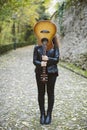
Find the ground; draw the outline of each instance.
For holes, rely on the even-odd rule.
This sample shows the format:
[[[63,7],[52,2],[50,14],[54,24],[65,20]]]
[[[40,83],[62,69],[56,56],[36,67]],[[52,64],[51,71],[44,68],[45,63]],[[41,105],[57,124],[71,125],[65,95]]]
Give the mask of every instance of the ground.
[[[56,82],[55,89],[55,102],[53,111],[52,116],[52,123],[49,125],[40,125],[39,120],[40,115],[38,106],[37,97],[37,89],[35,77],[34,68],[35,68],[32,61],[33,57],[33,50],[34,46],[27,46],[29,47],[25,47],[14,50],[11,51],[6,54],[0,56],[0,130],[87,130],[87,79],[80,76],[66,69],[59,66],[59,75]],[[47,95],[45,96],[46,100],[46,108],[47,106]]]

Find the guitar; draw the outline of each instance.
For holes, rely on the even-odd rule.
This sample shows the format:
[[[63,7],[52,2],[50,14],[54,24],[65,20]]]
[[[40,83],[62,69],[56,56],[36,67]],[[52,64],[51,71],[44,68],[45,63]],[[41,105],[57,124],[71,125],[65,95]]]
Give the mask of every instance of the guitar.
[[[38,41],[38,45],[42,45],[42,41],[40,41],[44,38],[47,38],[48,40],[47,46],[47,50],[49,50],[53,48],[53,44],[52,40],[55,35],[57,31],[56,25],[52,22],[49,20],[42,20],[44,21],[40,21],[35,24],[34,28],[34,32],[36,36]]]
[[[41,80],[44,84],[45,83],[48,81],[48,75],[46,73],[46,66],[43,66],[42,69]],[[43,38],[42,43],[42,47],[43,51],[42,54],[45,55],[46,55],[46,45],[48,41],[49,40],[44,40]],[[43,61],[45,62],[44,59]]]
[[[43,55],[46,55],[46,51],[52,49],[54,46],[52,40],[56,33],[57,29],[55,24],[49,20],[42,20],[44,21],[40,21],[35,24],[34,28],[34,32],[36,36],[38,41],[38,45],[43,47]],[[48,81],[48,77],[46,73],[46,67],[45,66],[43,67],[42,68],[41,80],[44,84],[45,83]]]

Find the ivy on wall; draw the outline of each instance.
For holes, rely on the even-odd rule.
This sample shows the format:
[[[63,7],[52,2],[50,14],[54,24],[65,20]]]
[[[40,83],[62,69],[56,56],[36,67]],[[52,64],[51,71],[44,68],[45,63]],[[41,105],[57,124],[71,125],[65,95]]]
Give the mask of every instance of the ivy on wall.
[[[63,20],[64,16],[64,12],[69,9],[69,8],[73,6],[73,7],[78,8],[81,4],[83,2],[87,3],[87,0],[66,0],[60,3],[57,3],[57,10],[55,14],[55,18],[58,19],[58,23],[59,31],[60,35],[62,36],[66,35],[64,33]]]

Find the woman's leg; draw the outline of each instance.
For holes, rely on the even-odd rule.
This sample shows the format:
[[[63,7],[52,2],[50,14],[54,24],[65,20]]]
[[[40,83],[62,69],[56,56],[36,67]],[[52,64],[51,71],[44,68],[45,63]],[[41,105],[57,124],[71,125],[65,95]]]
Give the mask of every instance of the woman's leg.
[[[45,85],[41,82],[40,77],[39,75],[36,75],[37,86],[38,90],[38,101],[40,112],[40,124],[44,124],[45,122],[45,105],[44,107],[45,103],[44,99],[45,95]]]
[[[38,102],[41,114],[45,112],[44,103],[45,103],[44,99],[45,95],[45,85],[41,82],[40,77],[41,76],[37,74],[36,77],[37,84],[38,92]]]
[[[48,78],[47,88],[48,100],[48,111],[51,112],[52,112],[53,107],[54,103],[54,90],[56,79],[57,76],[55,75],[49,75]]]
[[[48,106],[47,115],[46,119],[45,124],[50,124],[51,122],[51,115],[54,103],[54,90],[56,79],[57,76],[55,75],[48,75],[47,89],[48,99]]]

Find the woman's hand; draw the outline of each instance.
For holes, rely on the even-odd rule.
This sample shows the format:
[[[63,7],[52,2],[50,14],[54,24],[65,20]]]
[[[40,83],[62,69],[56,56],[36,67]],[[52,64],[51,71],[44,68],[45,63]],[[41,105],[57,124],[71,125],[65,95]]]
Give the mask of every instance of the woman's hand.
[[[44,61],[48,61],[48,56],[44,55],[42,55],[42,60]]]
[[[41,63],[42,68],[43,66],[47,66],[47,62],[43,61]]]

